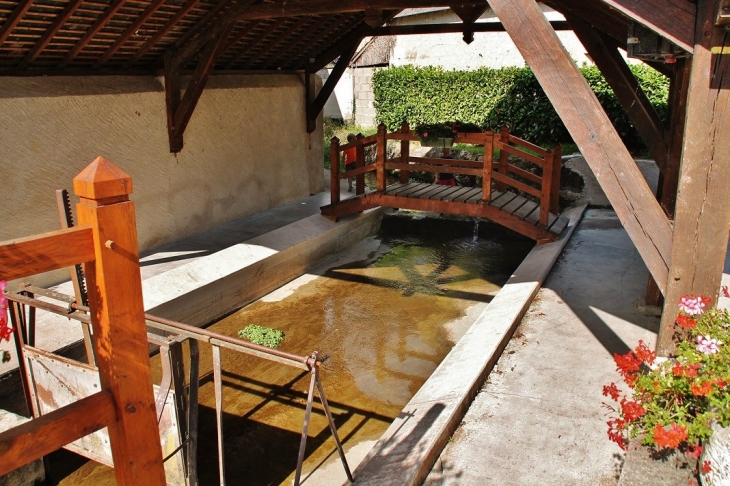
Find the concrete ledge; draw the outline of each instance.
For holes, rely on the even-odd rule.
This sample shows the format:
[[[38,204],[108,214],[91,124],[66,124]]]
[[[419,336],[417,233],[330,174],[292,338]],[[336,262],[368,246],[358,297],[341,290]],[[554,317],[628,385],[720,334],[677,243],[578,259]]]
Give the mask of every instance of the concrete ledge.
[[[354,472],[357,485],[420,485],[425,478],[466,412],[480,387],[495,364],[518,324],[573,232],[586,207],[582,206],[564,212],[571,221],[558,241],[535,247],[484,311],[406,406]]]
[[[347,247],[378,231],[384,212],[383,208],[377,208],[334,223],[319,215],[311,216],[242,243],[223,250],[143,281],[143,293],[147,312],[157,316],[176,320],[197,326],[202,326],[227,314],[257,299],[303,274],[322,258]]]

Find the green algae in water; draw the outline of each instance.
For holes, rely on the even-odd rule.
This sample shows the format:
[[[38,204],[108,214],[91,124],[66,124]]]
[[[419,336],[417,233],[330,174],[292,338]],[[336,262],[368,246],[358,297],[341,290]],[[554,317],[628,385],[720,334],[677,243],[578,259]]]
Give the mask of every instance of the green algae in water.
[[[274,349],[284,340],[284,332],[280,330],[261,326],[253,324],[250,324],[243,329],[238,331],[238,335],[240,338],[248,340],[255,344],[264,346]]]

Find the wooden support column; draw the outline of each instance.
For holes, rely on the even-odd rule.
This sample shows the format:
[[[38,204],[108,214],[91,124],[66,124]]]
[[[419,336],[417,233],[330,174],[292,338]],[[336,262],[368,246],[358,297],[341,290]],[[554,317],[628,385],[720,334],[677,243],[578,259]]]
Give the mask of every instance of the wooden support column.
[[[655,279],[663,290],[667,280],[672,232],[670,223],[597,99],[534,0],[489,0],[490,4],[537,78],[572,137],[581,150],[621,221]]]
[[[669,91],[669,127],[667,131],[669,142],[667,160],[664,170],[660,172],[658,180],[657,197],[661,206],[670,219],[674,219],[678,185],[678,181],[686,116],[686,105],[691,58],[679,58],[677,62],[677,70],[671,81]],[[645,301],[648,306],[661,307],[665,301],[653,278],[649,277]]]
[[[183,135],[216,62],[225,49],[228,37],[233,27],[233,22],[229,20],[221,23],[219,28],[211,29],[211,35],[206,44],[196,67],[181,99],[180,92],[179,72],[185,65],[191,55],[188,49],[165,55],[165,71],[168,130],[170,141],[170,153],[176,153],[183,149]]]
[[[725,29],[714,25],[718,0],[698,0],[695,44],[689,82],[686,123],[676,208],[670,270],[657,347],[658,354],[667,355],[673,351],[672,336],[679,298],[685,294],[706,295],[716,301],[725,259],[730,221],[730,206],[727,201],[730,190],[730,174],[727,161],[730,153],[730,36]]]
[[[331,204],[334,204],[340,201],[340,159],[339,140],[337,137],[333,137],[330,142],[330,182]]]
[[[90,312],[94,333],[95,353],[102,389],[112,391],[119,420],[108,427],[115,468],[116,482],[120,485],[165,485],[165,478],[151,377],[142,294],[134,204],[127,198],[132,191],[132,179],[106,159],[100,157],[95,160],[74,179],[74,192],[80,199],[77,210],[79,225],[93,228],[95,261],[84,265],[88,283]]]
[[[497,171],[504,176],[508,176],[508,159],[509,155],[507,151],[500,148],[499,162]],[[509,127],[503,126],[500,131],[500,142],[505,145],[509,145]],[[504,182],[498,180],[496,185],[498,191],[503,191],[507,188]]]
[[[378,127],[377,138],[376,167],[376,191],[381,192],[385,191],[386,185],[385,163],[387,156],[387,144],[386,129],[385,125],[381,123]]]
[[[482,173],[482,201],[487,202],[491,201],[491,193],[494,149],[494,133],[491,131],[487,131],[484,135],[485,142],[484,143],[484,153]]]
[[[356,168],[361,168],[365,166],[365,149],[362,144],[358,144],[356,148]],[[364,194],[365,190],[365,174],[358,174],[356,177],[356,194],[359,195]],[[362,133],[358,133],[357,138],[359,142],[361,139],[365,138]]]
[[[307,112],[307,127],[308,133],[314,132],[316,119],[319,115],[328,99],[333,92],[335,87],[347,68],[359,45],[360,40],[359,38],[344,50],[334,68],[314,100],[308,107]]]
[[[549,211],[557,215],[559,214],[559,195],[561,183],[562,155],[562,144],[556,144],[551,154],[552,160],[552,168],[553,172],[552,179],[552,187],[551,189]]]
[[[658,114],[611,39],[607,35],[596,30],[588,24],[573,16],[568,16],[568,21],[572,25],[576,35],[608,82],[644,142],[654,158],[660,170],[664,171],[667,159],[668,148],[665,139],[664,126]]]
[[[410,140],[401,140],[401,163],[405,164],[409,164],[410,150]],[[400,171],[399,180],[400,184],[407,184],[409,180],[409,171],[404,169]],[[410,131],[408,122],[403,122],[400,130],[402,134],[409,135]]]

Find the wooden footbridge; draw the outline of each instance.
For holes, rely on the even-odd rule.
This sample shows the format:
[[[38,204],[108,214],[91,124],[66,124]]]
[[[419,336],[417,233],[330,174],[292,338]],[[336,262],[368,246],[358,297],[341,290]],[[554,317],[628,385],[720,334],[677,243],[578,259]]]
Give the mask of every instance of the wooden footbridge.
[[[556,240],[569,221],[558,214],[558,193],[560,184],[561,150],[559,145],[550,151],[511,135],[507,127],[503,127],[499,134],[490,131],[482,133],[458,133],[453,142],[484,146],[484,161],[472,161],[437,158],[414,157],[410,155],[409,142],[420,139],[410,131],[406,123],[399,130],[388,134],[382,124],[376,134],[368,137],[359,136],[357,141],[340,146],[337,138],[332,138],[331,157],[334,167],[340,159],[340,152],[354,147],[357,151],[356,168],[340,174],[338,170],[331,170],[331,204],[321,207],[322,214],[333,220],[371,208],[380,206],[486,218],[540,242]],[[438,173],[442,172],[482,177],[482,187],[455,186],[408,182],[411,171]],[[355,197],[340,200],[340,180],[350,177],[357,179]],[[387,159],[387,140],[400,140],[401,152],[399,157]],[[376,191],[365,193],[364,175],[369,172],[376,172]],[[509,158],[510,154],[538,167],[537,174],[513,164]],[[376,162],[365,165],[365,148],[376,145]],[[399,170],[399,182],[386,185],[386,170]]]

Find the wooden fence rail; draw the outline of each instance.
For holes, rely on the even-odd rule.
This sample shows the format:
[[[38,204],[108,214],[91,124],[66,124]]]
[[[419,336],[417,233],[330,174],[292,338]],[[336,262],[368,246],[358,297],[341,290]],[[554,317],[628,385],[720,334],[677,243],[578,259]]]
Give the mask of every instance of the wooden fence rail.
[[[128,196],[132,191],[132,178],[100,156],[74,179],[74,190],[80,201],[77,208],[80,226],[32,237],[0,243],[0,280],[15,279],[83,263],[87,277],[90,312],[94,338],[94,350],[101,382],[102,391],[0,434],[0,475],[5,474],[89,433],[108,426],[115,467],[116,482],[120,485],[165,485],[165,477],[150,370],[141,286],[134,207]]]
[[[427,157],[415,157],[410,154],[410,142],[420,140],[417,134],[411,131],[407,123],[403,123],[399,130],[388,133],[381,123],[376,134],[366,137],[359,135],[357,141],[343,145],[334,137],[331,142],[331,203],[340,202],[340,180],[356,176],[358,182],[356,195],[364,194],[364,173],[376,172],[376,191],[381,192],[386,190],[386,170],[398,170],[401,185],[408,183],[410,172],[415,171],[435,173],[441,172],[482,177],[482,202],[490,202],[492,181],[496,182],[497,191],[504,192],[507,187],[540,199],[540,224],[547,225],[550,213],[558,214],[561,161],[561,145],[556,145],[553,150],[548,150],[510,134],[508,127],[502,127],[498,135],[491,131],[480,133],[458,133],[453,142],[484,146],[484,160],[479,162]],[[343,172],[339,172],[340,153],[353,147],[357,149],[356,169]],[[509,154],[538,167],[541,171],[541,176],[510,162]],[[399,157],[387,159],[387,140],[400,141],[401,153]],[[373,145],[377,147],[375,163],[366,165],[364,160],[365,148]]]

